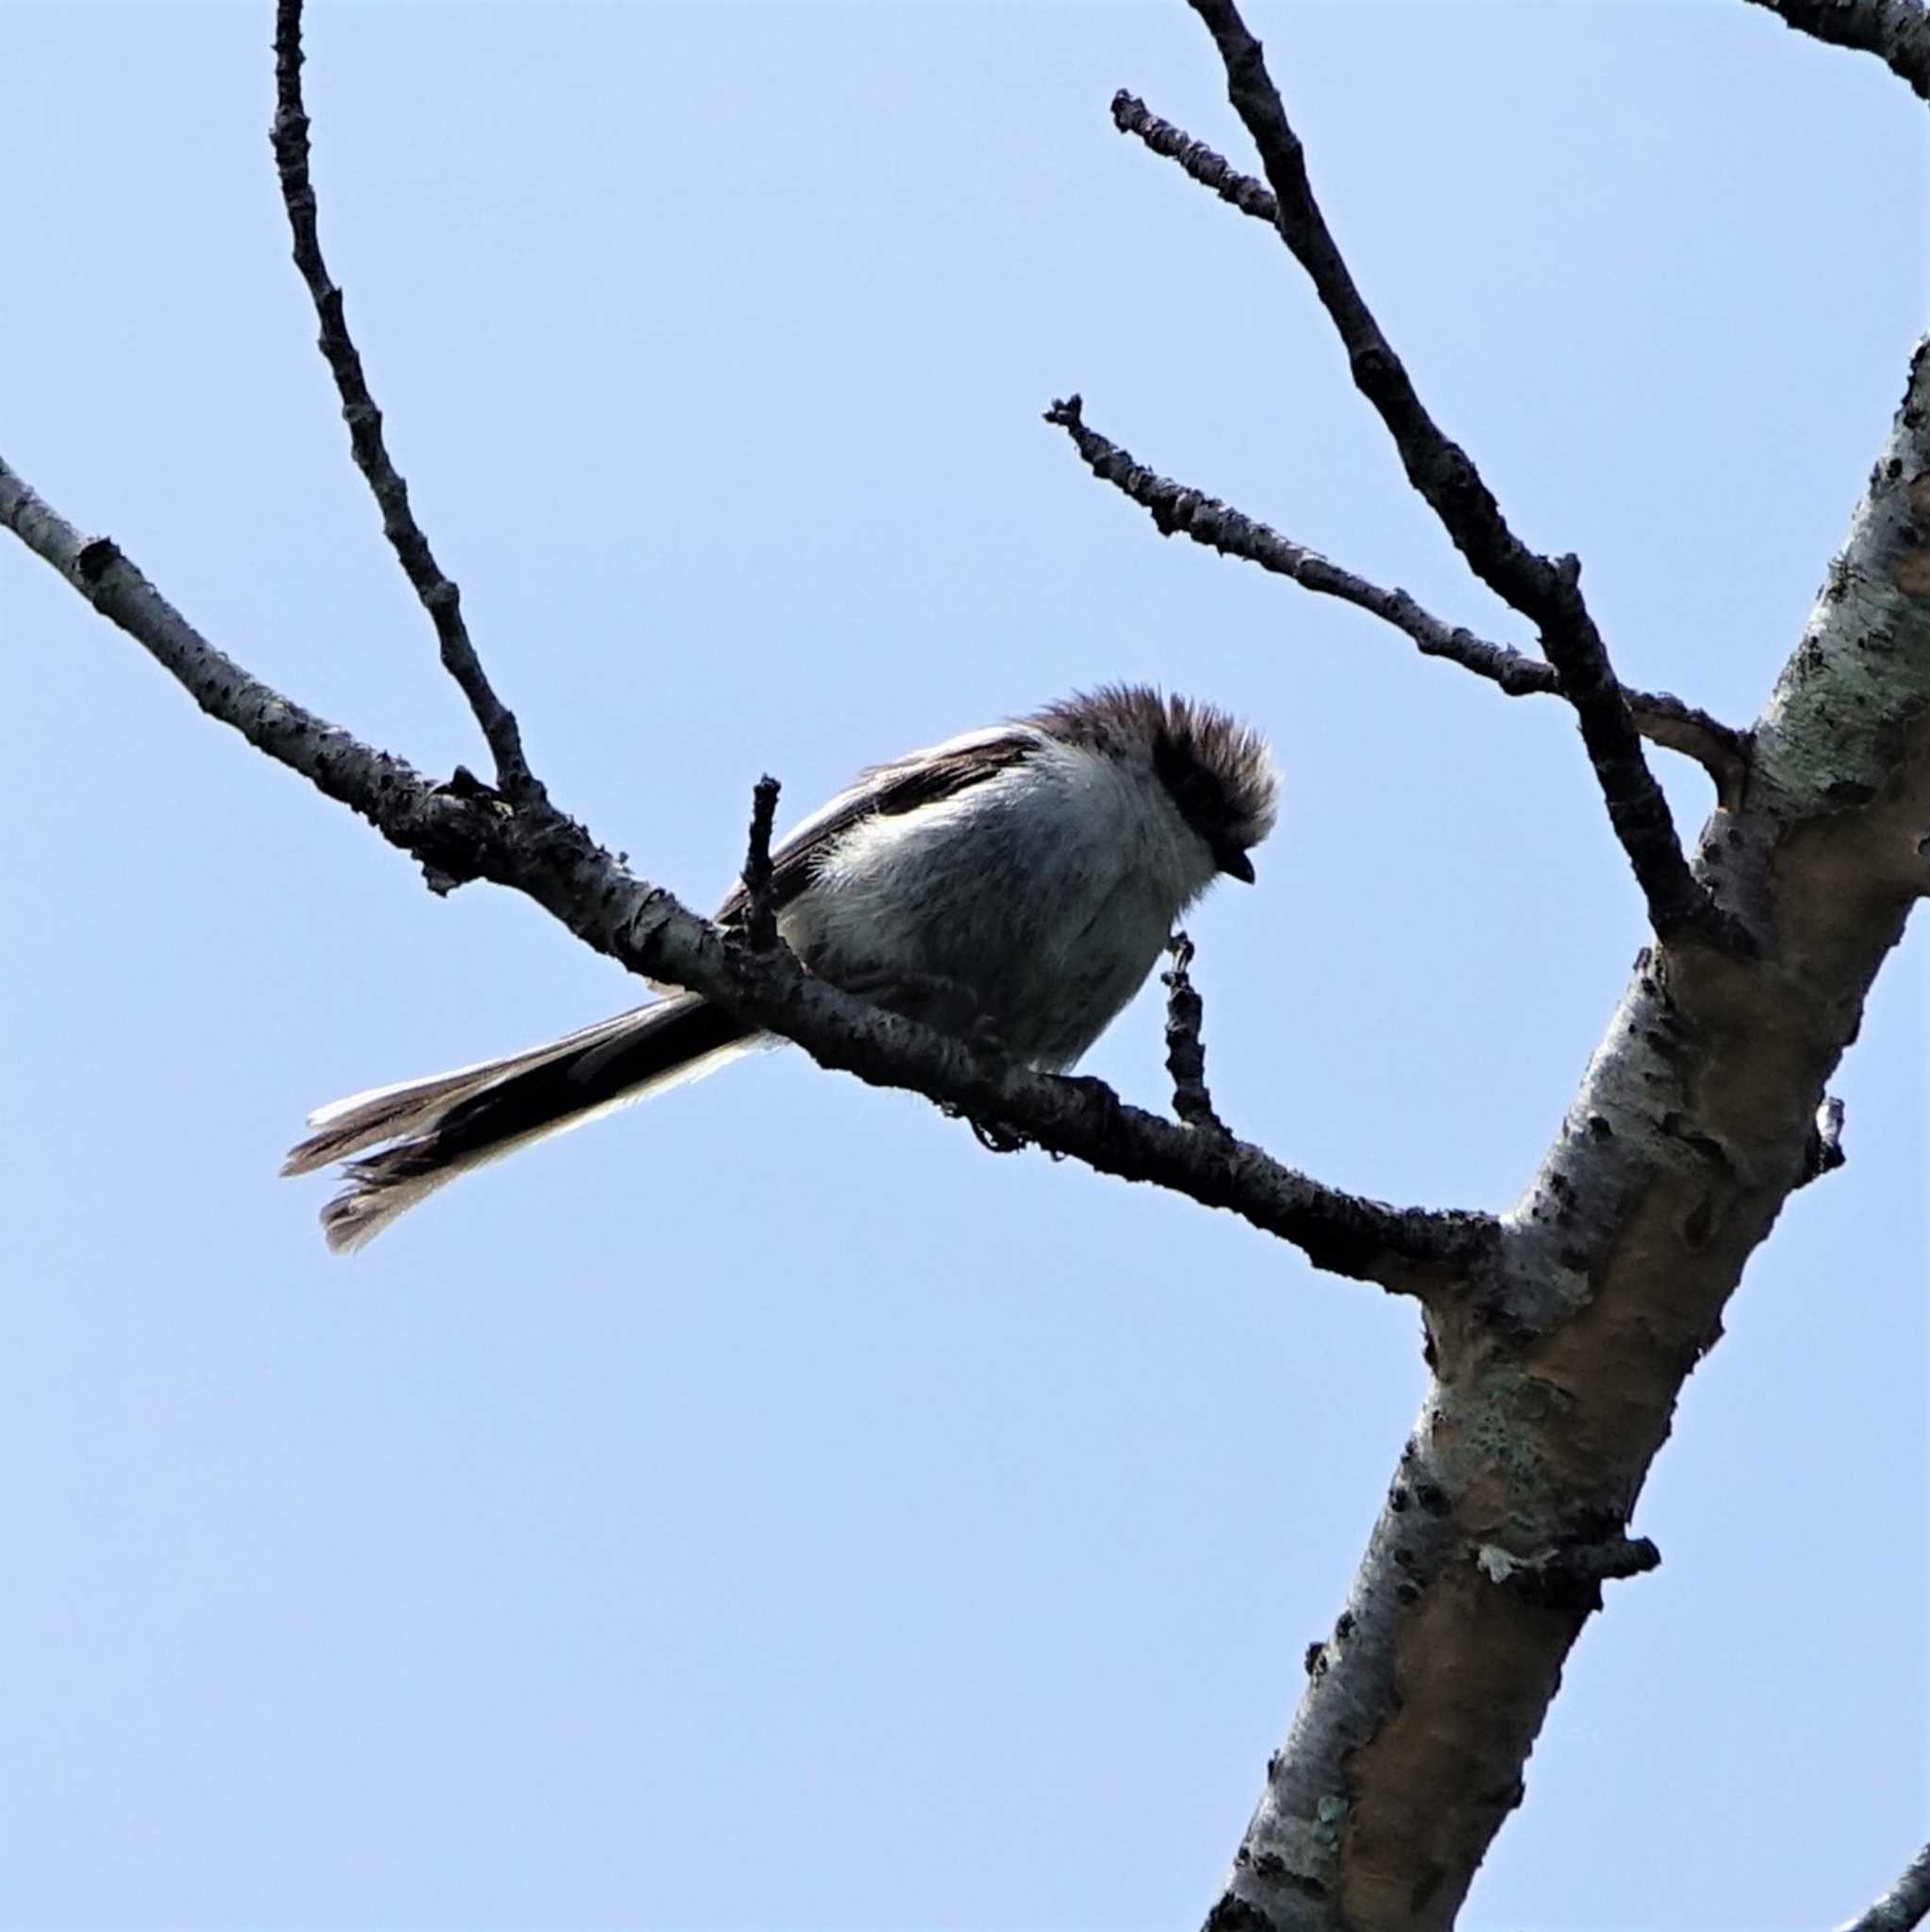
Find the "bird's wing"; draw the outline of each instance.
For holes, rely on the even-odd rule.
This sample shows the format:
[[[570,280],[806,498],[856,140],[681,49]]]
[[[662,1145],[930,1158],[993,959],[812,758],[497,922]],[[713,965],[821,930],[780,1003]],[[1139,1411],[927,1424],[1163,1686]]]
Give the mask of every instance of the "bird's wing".
[[[780,911],[811,883],[823,857],[843,833],[866,816],[896,816],[956,795],[990,778],[1037,752],[1047,740],[1036,727],[1008,725],[977,731],[863,772],[857,782],[799,824],[773,850],[772,906]],[[747,912],[748,895],[740,879],[729,891],[714,916],[720,924],[740,924]]]

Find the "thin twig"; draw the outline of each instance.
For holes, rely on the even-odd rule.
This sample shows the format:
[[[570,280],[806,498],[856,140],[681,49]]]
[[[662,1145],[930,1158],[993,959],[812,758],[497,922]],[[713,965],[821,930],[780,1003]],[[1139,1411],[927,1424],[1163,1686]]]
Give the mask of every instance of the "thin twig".
[[[1921,0],[1752,0],[1755,4],[1779,16],[1787,25],[1827,43],[1875,54],[1922,98],[1930,102],[1930,12]]]
[[[1273,192],[1260,181],[1237,170],[1216,151],[1151,111],[1144,101],[1124,89],[1117,92],[1111,103],[1112,119],[1118,131],[1135,136],[1153,151],[1176,162],[1186,174],[1239,210],[1273,227],[1277,226],[1279,206]]]
[[[1204,1044],[1202,1039],[1203,1003],[1189,975],[1195,949],[1185,931],[1175,931],[1168,944],[1174,963],[1161,977],[1168,993],[1165,1037],[1168,1072],[1173,1083],[1173,1111],[1190,1128],[1222,1136],[1229,1134],[1214,1107],[1206,1079]]]
[[[359,355],[346,325],[341,291],[329,275],[319,242],[316,199],[309,174],[309,124],[301,88],[303,0],[277,0],[275,49],[277,106],[271,134],[278,178],[292,239],[294,260],[309,291],[320,324],[319,345],[333,375],[350,434],[353,456],[378,504],[386,535],[437,632],[442,663],[464,693],[492,754],[498,786],[508,798],[542,795],[525,759],[516,718],[494,692],[472,644],[461,612],[458,588],[441,569],[408,503],[408,486],[387,453],[380,412],[368,387]]]
[[[766,774],[755,786],[746,858],[741,875],[746,893],[745,932],[748,943],[755,951],[768,951],[775,942],[777,932],[773,898],[773,868],[771,846],[775,809],[780,791],[779,781]]]
[[[1303,149],[1265,65],[1260,43],[1248,30],[1233,0],[1189,0],[1213,37],[1226,72],[1229,98],[1256,144],[1274,197],[1274,228],[1308,275],[1348,354],[1353,381],[1382,417],[1411,481],[1482,582],[1535,624],[1541,646],[1575,712],[1612,825],[1641,887],[1653,928],[1664,941],[1694,939],[1735,952],[1748,951],[1747,935],[1713,901],[1689,870],[1664,795],[1647,766],[1635,724],[1579,587],[1579,560],[1540,557],[1517,539],[1469,456],[1436,425],[1356,287],[1310,190]]]
[[[1926,1845],[1914,1858],[1896,1884],[1859,1917],[1838,1927],[1837,1932],[1911,1932],[1930,1915],[1930,1845]]]
[[[635,876],[581,826],[539,796],[507,803],[488,791],[435,782],[291,701],[219,651],[168,603],[110,538],[86,538],[0,460],[0,521],[176,679],[202,709],[359,815],[445,882],[483,878],[527,895],[585,942],[642,977],[688,988],[804,1047],[818,1061],[875,1085],[909,1089],[976,1119],[999,1121],[1047,1149],[1126,1179],[1147,1181],[1231,1212],[1301,1248],[1318,1267],[1428,1300],[1486,1291],[1500,1249],[1500,1224],[1488,1213],[1402,1209],[1324,1187],[1244,1141],[1203,1136],[1123,1102],[1100,1080],[1042,1075],[962,1040],[886,1012],[814,976],[782,945],[760,954],[734,945],[663,890]]]
[[[1218,500],[1150,470],[1085,422],[1081,398],[1076,395],[1053,403],[1044,420],[1065,429],[1091,472],[1146,509],[1162,535],[1184,534],[1197,542],[1289,578],[1310,591],[1338,598],[1380,618],[1411,638],[1424,655],[1445,658],[1492,682],[1506,695],[1560,694],[1560,683],[1552,665],[1436,617],[1399,587],[1390,590],[1367,580]],[[1641,735],[1701,762],[1716,783],[1719,802],[1731,811],[1740,805],[1748,769],[1748,737],[1671,694],[1624,690],[1623,697]]]

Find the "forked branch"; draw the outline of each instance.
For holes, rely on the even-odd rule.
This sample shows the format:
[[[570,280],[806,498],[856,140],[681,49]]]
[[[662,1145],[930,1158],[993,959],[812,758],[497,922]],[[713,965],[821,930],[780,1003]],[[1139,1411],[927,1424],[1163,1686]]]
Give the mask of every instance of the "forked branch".
[[[1520,542],[1472,460],[1434,422],[1356,286],[1311,192],[1302,146],[1265,64],[1262,50],[1231,0],[1189,0],[1214,38],[1226,73],[1229,98],[1257,146],[1273,198],[1273,225],[1309,276],[1347,351],[1354,381],[1383,419],[1411,481],[1480,579],[1535,625],[1544,653],[1572,707],[1613,826],[1643,891],[1651,924],[1663,941],[1694,939],[1733,951],[1747,951],[1746,935],[1714,902],[1689,869],[1665,798],[1646,764],[1637,728],[1580,589],[1577,558],[1541,557]],[[1223,180],[1212,185],[1240,207],[1248,204]]]

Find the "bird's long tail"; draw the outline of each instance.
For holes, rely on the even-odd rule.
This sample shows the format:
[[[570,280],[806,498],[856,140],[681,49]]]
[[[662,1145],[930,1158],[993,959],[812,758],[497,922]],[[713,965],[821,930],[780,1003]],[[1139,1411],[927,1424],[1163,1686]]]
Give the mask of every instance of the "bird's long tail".
[[[762,1042],[764,1038],[694,994],[683,994],[633,1010],[524,1054],[363,1093],[325,1106],[308,1118],[315,1132],[291,1150],[281,1173],[302,1174],[373,1147],[381,1150],[347,1163],[348,1185],[322,1212],[324,1234],[331,1250],[351,1252],[450,1179],[520,1148],[706,1073]]]

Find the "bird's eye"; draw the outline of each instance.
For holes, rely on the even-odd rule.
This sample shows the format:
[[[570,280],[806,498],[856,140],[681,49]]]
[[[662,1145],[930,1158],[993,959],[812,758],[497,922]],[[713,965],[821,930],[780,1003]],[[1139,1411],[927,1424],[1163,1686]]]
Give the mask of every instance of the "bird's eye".
[[[1156,763],[1173,803],[1187,822],[1204,834],[1211,834],[1225,824],[1228,815],[1223,787],[1216,774],[1200,763],[1189,751],[1168,741],[1156,748]]]
[[[1182,807],[1189,818],[1214,823],[1224,817],[1224,802],[1219,786],[1207,774],[1196,768],[1187,774],[1182,790]]]

